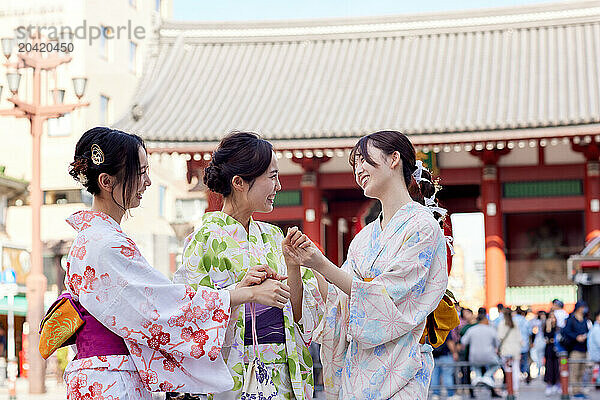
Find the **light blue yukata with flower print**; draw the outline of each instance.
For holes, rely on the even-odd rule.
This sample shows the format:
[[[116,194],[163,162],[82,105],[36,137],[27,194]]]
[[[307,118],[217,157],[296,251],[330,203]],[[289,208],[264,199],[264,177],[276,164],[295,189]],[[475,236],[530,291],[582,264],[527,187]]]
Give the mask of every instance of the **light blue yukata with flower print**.
[[[353,277],[350,297],[333,285],[329,284],[323,319],[315,334],[317,341],[321,342],[321,356],[324,367],[324,382],[327,399],[391,399],[426,400],[433,366],[432,346],[419,343],[424,330],[426,318],[438,305],[447,287],[446,241],[442,230],[427,207],[412,201],[402,207],[382,230],[379,218],[357,233],[350,246],[347,259],[342,268]]]

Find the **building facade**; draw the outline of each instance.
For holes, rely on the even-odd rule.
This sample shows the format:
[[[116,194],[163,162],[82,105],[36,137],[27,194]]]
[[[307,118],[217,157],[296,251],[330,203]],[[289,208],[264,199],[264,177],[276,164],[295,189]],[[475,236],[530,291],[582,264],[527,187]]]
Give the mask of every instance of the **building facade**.
[[[50,39],[62,33],[72,34],[73,51],[69,54],[73,61],[58,68],[56,75],[42,77],[44,93],[55,87],[66,89],[65,102],[77,103],[72,87],[71,78],[83,76],[88,79],[84,99],[89,105],[45,124],[42,140],[42,174],[41,181],[44,198],[42,209],[41,234],[44,245],[44,262],[50,288],[55,292],[62,288],[62,269],[59,261],[67,251],[74,236],[73,231],[63,220],[72,213],[91,204],[92,198],[67,174],[76,142],[84,131],[94,126],[109,126],[122,114],[127,111],[142,73],[144,60],[149,57],[148,46],[162,20],[172,16],[172,0],[87,1],[77,2],[62,0],[50,3],[41,0],[7,1],[0,4],[0,37],[12,37],[23,32],[34,34],[38,32]],[[161,222],[150,226],[140,218],[132,218],[124,222],[124,226],[158,268],[165,273],[172,269],[170,256],[162,254],[172,250],[177,243],[175,233],[170,224],[176,197],[189,196],[187,189],[183,190],[171,183],[170,172],[179,168],[168,160],[165,164],[157,163],[154,167],[155,184],[147,192],[143,203],[144,213]],[[24,180],[31,179],[31,143],[28,120],[3,117],[0,121],[0,164],[9,175]],[[26,196],[7,203],[5,244],[28,248],[31,240],[31,210]],[[18,96],[27,98],[30,92],[31,76],[23,75]],[[9,108],[13,105],[6,100],[7,87],[4,78],[0,78],[5,90],[0,102],[0,108]],[[10,69],[1,64],[0,77]],[[101,37],[96,37],[96,28],[102,31]]]
[[[280,163],[282,188],[274,212],[256,217],[285,226],[298,225],[323,247],[330,259],[340,265],[352,236],[378,213],[377,204],[364,197],[354,181],[348,162],[349,151],[360,136],[382,129],[398,129],[408,134],[419,153],[439,175],[444,188],[438,195],[450,212],[484,212],[485,229],[485,306],[509,300],[514,304],[531,303],[531,294],[543,285],[548,297],[559,292],[573,298],[574,286],[567,278],[566,257],[582,248],[586,237],[600,229],[598,153],[600,138],[600,9],[596,0],[572,2],[477,11],[383,17],[270,22],[218,23],[163,22],[129,112],[114,125],[144,136],[154,153],[186,161],[189,181],[201,187],[202,172],[222,135],[232,130],[254,130],[274,144]],[[207,193],[208,209],[219,208],[219,198]]]

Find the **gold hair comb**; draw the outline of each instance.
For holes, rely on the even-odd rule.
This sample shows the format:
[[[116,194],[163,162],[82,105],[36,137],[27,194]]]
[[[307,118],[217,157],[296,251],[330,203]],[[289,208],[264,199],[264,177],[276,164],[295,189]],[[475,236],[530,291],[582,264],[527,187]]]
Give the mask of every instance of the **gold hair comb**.
[[[104,154],[101,149],[97,144],[93,144],[91,147],[91,158],[92,162],[96,165],[101,165],[104,161]]]

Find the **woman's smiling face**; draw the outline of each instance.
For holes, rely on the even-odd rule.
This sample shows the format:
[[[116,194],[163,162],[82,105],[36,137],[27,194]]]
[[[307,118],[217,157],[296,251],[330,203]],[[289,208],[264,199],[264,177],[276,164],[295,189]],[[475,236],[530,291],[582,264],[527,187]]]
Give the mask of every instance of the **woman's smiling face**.
[[[279,179],[279,174],[277,158],[274,152],[273,152],[270,164],[266,171],[263,174],[256,178],[249,188],[247,194],[248,205],[250,209],[256,212],[267,213],[273,211],[273,205],[277,192],[281,190],[281,185]]]
[[[363,190],[365,196],[372,198],[379,198],[388,188],[392,174],[389,157],[382,151],[369,143],[368,146],[368,154],[377,165],[373,165],[366,161],[365,157],[357,151],[354,162],[354,169],[355,179],[357,183]]]

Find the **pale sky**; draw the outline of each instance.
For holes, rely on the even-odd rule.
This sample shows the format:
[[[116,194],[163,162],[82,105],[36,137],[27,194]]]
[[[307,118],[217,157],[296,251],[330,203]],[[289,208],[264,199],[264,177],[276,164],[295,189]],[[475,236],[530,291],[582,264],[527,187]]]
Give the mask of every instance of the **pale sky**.
[[[542,3],[548,3],[548,0],[423,0],[416,1],[412,0],[218,0],[173,0],[174,19],[179,20],[213,21],[295,19],[364,16],[389,15],[400,14],[501,7]]]

